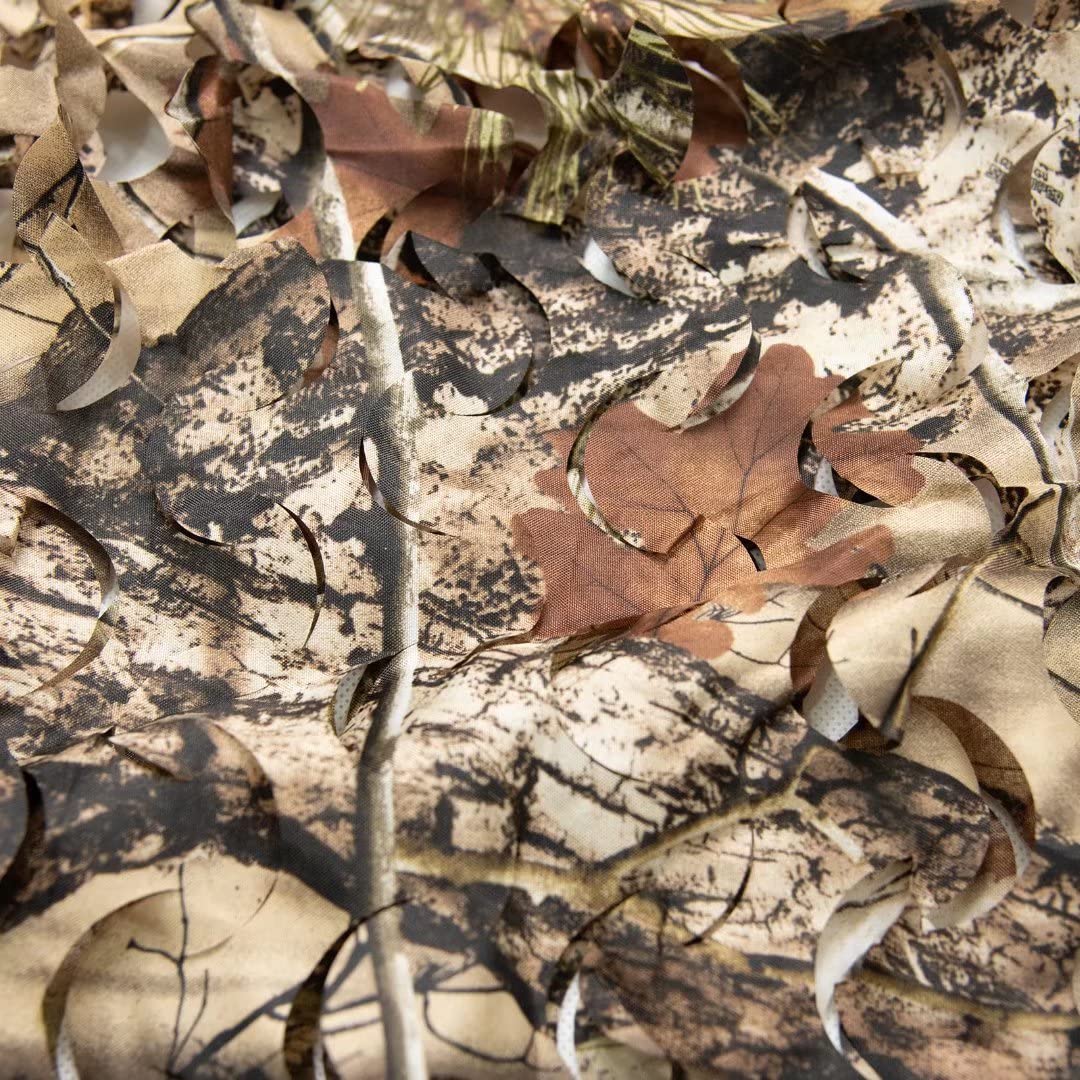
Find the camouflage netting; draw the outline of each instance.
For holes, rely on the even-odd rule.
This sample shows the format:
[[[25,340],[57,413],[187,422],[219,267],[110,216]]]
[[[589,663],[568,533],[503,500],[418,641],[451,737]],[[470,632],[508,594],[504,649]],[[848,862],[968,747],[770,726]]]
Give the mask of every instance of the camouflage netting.
[[[1080,1075],[1080,5],[1076,0],[593,0],[80,0],[0,1],[0,1078],[528,1078],[1062,1078]]]

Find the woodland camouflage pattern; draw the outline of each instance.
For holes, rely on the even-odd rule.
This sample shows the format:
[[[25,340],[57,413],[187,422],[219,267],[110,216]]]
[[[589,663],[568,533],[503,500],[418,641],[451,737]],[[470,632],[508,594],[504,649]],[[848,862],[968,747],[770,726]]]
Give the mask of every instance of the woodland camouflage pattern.
[[[626,0],[285,0],[0,0],[0,1078],[342,1078],[1066,1078],[1080,1074],[1080,7],[1076,0]]]

